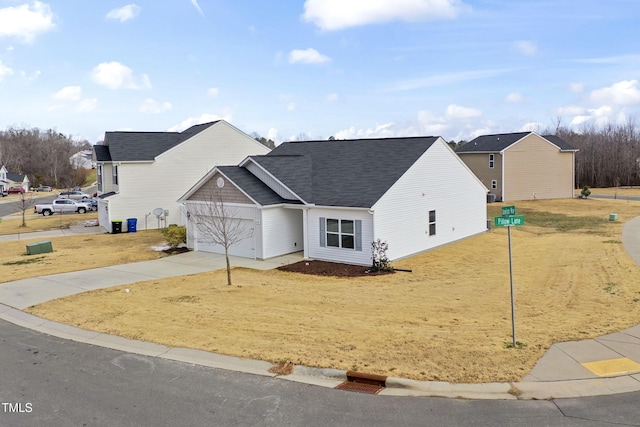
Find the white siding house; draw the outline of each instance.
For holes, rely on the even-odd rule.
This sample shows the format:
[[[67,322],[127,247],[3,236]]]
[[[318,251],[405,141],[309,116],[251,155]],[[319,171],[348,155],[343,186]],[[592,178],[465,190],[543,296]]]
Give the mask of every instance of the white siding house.
[[[267,155],[249,157],[236,166],[219,166],[210,172],[178,200],[185,205],[189,234],[197,234],[197,221],[193,220],[199,198],[215,178],[225,189],[225,194],[218,197],[226,204],[242,199],[249,201],[256,211],[253,221],[252,256],[263,259],[303,250],[305,258],[364,265],[371,264],[371,243],[379,238],[389,244],[388,257],[395,260],[486,231],[486,188],[457,156],[443,139],[436,137],[332,141],[291,142],[282,144]],[[188,244],[195,249],[221,252],[221,248],[193,241]],[[246,256],[249,243],[245,242],[230,250],[232,254]],[[241,222],[251,215],[237,215]]]
[[[219,121],[194,126],[182,132],[106,132],[104,145],[94,145],[94,155],[98,171],[99,215],[100,225],[111,231],[111,221],[137,218],[137,229],[153,228],[170,224],[183,225],[180,207],[176,200],[214,166],[235,163],[251,155],[268,153],[269,149],[225,121]],[[158,207],[164,213],[158,218],[153,213]]]

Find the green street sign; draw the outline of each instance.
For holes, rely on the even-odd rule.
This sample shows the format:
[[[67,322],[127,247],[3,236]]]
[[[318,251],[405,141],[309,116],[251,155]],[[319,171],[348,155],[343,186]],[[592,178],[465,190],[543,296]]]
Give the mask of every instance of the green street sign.
[[[502,216],[512,216],[516,214],[516,210],[515,206],[505,206],[503,207],[502,208]]]
[[[521,226],[525,224],[524,216],[520,215],[521,216],[508,216],[510,217],[498,216],[494,217],[494,223],[496,227],[515,226]]]

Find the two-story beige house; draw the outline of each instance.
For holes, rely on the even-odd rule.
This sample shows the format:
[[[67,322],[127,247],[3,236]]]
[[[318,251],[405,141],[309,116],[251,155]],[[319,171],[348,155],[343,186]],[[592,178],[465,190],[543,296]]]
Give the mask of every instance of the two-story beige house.
[[[540,136],[534,132],[512,133],[481,136],[458,148],[456,152],[466,165],[470,168],[489,190],[489,201],[508,201],[544,199],[573,198],[575,186],[575,154],[577,150],[557,136],[551,135]]]

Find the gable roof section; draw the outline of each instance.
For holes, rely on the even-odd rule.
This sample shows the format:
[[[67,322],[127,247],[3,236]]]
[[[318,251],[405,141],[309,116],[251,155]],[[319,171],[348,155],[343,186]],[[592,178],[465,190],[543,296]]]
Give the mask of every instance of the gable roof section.
[[[286,200],[273,191],[263,182],[246,169],[238,166],[221,166],[216,168],[218,170],[239,188],[247,194],[252,199],[262,206],[266,206],[278,204],[299,204],[299,201]]]
[[[157,156],[170,149],[176,146],[218,122],[217,121],[193,126],[181,132],[132,132],[126,131],[106,132],[105,135],[104,145],[94,145],[94,150],[97,161],[153,161]]]
[[[479,136],[461,147],[456,151],[461,153],[468,152],[500,152],[533,132],[520,132],[518,133],[496,134]]]
[[[487,135],[479,136],[456,150],[459,153],[467,153],[478,152],[482,153],[493,152],[501,152],[530,134],[536,134],[533,132],[520,132],[516,133],[511,133]],[[565,141],[554,135],[540,136],[552,144],[556,146],[562,151],[578,151]]]
[[[6,174],[7,179],[14,182],[20,182],[20,183],[24,182],[25,178],[25,175],[16,173],[12,173],[8,172]]]
[[[372,207],[386,192],[432,145],[439,137],[414,137],[412,138],[396,138],[291,142],[281,144],[265,156],[252,156],[257,162],[290,189],[294,191],[306,202],[320,206],[337,206],[367,208]]]

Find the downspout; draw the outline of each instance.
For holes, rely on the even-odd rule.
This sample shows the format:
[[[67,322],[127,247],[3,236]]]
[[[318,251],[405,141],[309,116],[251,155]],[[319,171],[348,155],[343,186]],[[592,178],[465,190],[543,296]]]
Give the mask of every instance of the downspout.
[[[309,248],[308,239],[308,208],[306,207],[302,207],[303,217],[303,259],[309,259],[308,252],[308,246]]]
[[[506,152],[502,151],[500,152],[501,156],[501,183],[502,181],[501,190],[501,202],[505,202],[505,184],[506,186],[505,177],[505,153]]]

